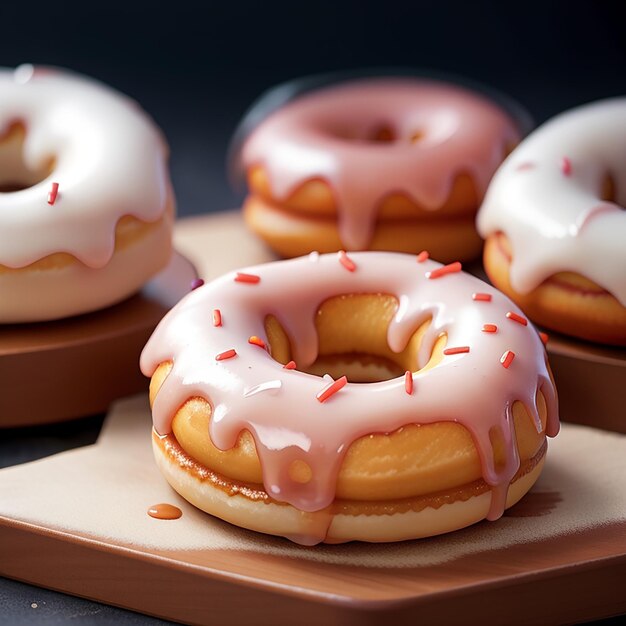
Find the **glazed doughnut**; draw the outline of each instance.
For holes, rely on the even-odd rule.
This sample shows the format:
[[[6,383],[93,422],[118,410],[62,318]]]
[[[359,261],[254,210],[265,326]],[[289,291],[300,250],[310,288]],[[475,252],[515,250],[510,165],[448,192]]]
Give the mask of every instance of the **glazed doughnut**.
[[[160,323],[141,355],[141,370],[152,378],[150,394],[154,420],[153,445],[158,466],[175,490],[200,509],[240,526],[309,544],[358,540],[380,542],[424,537],[461,528],[486,518],[495,519],[522,497],[539,476],[546,451],[546,436],[558,432],[557,400],[542,340],[511,301],[481,281],[459,271],[460,263],[444,266],[425,257],[395,253],[365,252],[317,255],[262,265],[227,275],[188,294]]]
[[[428,248],[434,258],[444,262],[477,257],[482,246],[473,222],[489,180],[505,156],[520,139],[516,124],[504,111],[483,96],[454,85],[405,77],[355,81],[305,94],[270,115],[251,134],[242,147],[241,160],[247,174],[250,193],[243,208],[247,224],[282,256],[291,257],[317,250],[321,252],[368,249],[415,252]]]
[[[169,262],[174,202],[167,166],[168,149],[159,130],[135,102],[97,82],[63,70],[25,66],[12,70],[0,69],[0,322],[34,322],[71,316],[106,307],[130,296]]]
[[[502,165],[491,183],[477,221],[479,231],[487,240],[484,253],[485,268],[492,282],[514,300],[535,321],[549,328],[584,339],[616,345],[626,345],[626,160],[626,98],[615,98],[587,105],[559,115],[542,126],[524,140]]]

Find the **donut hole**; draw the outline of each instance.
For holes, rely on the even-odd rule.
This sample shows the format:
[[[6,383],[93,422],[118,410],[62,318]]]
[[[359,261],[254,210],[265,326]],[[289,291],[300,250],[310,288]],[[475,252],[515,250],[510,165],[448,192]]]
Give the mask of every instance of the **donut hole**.
[[[392,125],[387,123],[383,123],[364,128],[359,128],[347,125],[325,129],[325,132],[337,139],[349,142],[355,142],[377,144],[389,144],[398,141],[398,134]]]
[[[626,210],[626,206],[623,206],[626,202],[620,202],[618,199],[618,193],[616,187],[614,178],[610,174],[606,174],[602,182],[602,185],[600,191],[600,199],[607,202],[617,203],[623,210]]]
[[[391,124],[382,124],[377,126],[372,130],[366,134],[365,141],[369,143],[380,144],[388,144],[397,142],[403,140],[400,134]],[[424,130],[418,129],[408,135],[408,142],[414,144],[420,142],[425,138],[426,134]],[[344,130],[336,135],[346,140],[358,140],[359,136],[357,132]]]
[[[406,141],[407,137],[410,144],[415,144],[424,140],[426,136],[424,129],[417,129],[410,133],[405,139],[390,125],[386,125],[377,126],[368,138],[369,142],[374,143],[392,143],[402,141]]]
[[[394,353],[387,344],[387,330],[398,308],[397,298],[387,294],[345,294],[328,299],[322,303],[316,314],[315,323],[318,336],[318,359],[308,367],[299,370],[318,376],[329,374],[334,380],[345,375],[351,383],[374,383],[402,376],[407,371],[416,371],[420,369],[418,361],[418,348],[431,320],[426,321],[413,334],[402,352]],[[283,365],[292,359],[292,347],[290,339],[279,321],[273,316],[268,316],[265,321],[265,329],[272,357]],[[446,338],[443,334],[436,343],[429,360],[421,369],[433,368],[441,359]]]
[[[396,141],[397,137],[395,130],[389,125],[382,125],[377,127],[370,136],[369,141],[373,143],[391,143]]]
[[[13,122],[0,137],[0,192],[5,193],[20,191],[36,185],[46,179],[53,170],[54,159],[49,159],[34,170],[24,161],[24,144],[27,132],[26,127],[22,122]]]

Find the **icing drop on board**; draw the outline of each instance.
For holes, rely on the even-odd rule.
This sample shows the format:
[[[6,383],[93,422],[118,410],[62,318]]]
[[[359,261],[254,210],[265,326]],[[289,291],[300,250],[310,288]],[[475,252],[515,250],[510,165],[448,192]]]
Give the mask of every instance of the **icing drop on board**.
[[[159,503],[150,507],[147,512],[150,517],[162,520],[173,520],[178,519],[183,516],[181,509],[173,505],[166,503]]]

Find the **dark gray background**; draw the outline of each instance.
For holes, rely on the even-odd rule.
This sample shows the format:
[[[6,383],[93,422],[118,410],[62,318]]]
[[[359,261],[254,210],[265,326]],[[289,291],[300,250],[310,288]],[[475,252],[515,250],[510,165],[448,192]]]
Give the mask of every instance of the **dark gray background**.
[[[68,67],[93,76],[136,98],[164,129],[172,149],[172,174],[181,215],[238,207],[241,197],[229,187],[225,167],[226,148],[238,121],[253,100],[272,84],[307,74],[375,66],[408,66],[458,74],[496,87],[523,103],[539,123],[560,111],[585,102],[626,92],[626,39],[623,28],[623,2],[480,2],[442,1],[317,2],[313,3],[225,2],[112,2],[102,3],[83,2],[4,4],[0,7],[0,66],[15,66],[25,62]],[[158,620],[13,582],[0,579],[0,624],[151,624]],[[0,467],[19,463],[95,441],[103,417],[97,416],[64,425],[0,431]]]
[[[156,7],[156,2],[110,0],[105,3],[78,2],[48,3],[33,9],[3,2],[0,11],[0,65],[11,66],[26,62],[65,66],[94,76],[135,97],[153,115],[171,141],[173,179],[182,214],[232,208],[240,199],[228,187],[224,166],[225,150],[235,125],[251,101],[270,85],[307,74],[368,66],[412,66],[459,74],[497,87],[522,102],[539,122],[573,105],[626,92],[626,40],[618,2],[536,2],[529,0],[513,2],[382,0],[375,2],[348,0],[282,3],[233,1],[193,3],[179,0]]]

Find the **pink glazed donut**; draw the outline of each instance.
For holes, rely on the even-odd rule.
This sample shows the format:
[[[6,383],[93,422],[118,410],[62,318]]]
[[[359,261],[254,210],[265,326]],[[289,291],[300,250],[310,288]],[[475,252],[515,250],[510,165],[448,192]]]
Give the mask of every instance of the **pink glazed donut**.
[[[558,433],[557,399],[541,337],[510,300],[483,282],[460,271],[460,262],[443,266],[422,253],[417,257],[398,253],[362,252],[311,256],[259,266],[228,274],[191,292],[162,320],[142,353],[141,368],[150,377],[154,423],[153,444],[158,465],[174,489],[199,508],[239,526],[286,537],[303,544],[357,540],[380,542],[423,537],[458,529],[486,518],[496,519],[525,494],[539,476],[546,451],[546,436]]]
[[[457,85],[411,78],[377,78],[347,82],[304,94],[268,116],[252,133],[242,147],[241,159],[246,170],[250,192],[243,209],[247,224],[282,256],[295,256],[315,250],[322,252],[345,250],[390,250],[416,253],[425,248],[439,261],[465,260],[477,256],[482,246],[474,225],[475,215],[491,177],[508,152],[520,141],[516,123],[507,113],[487,97]]]

